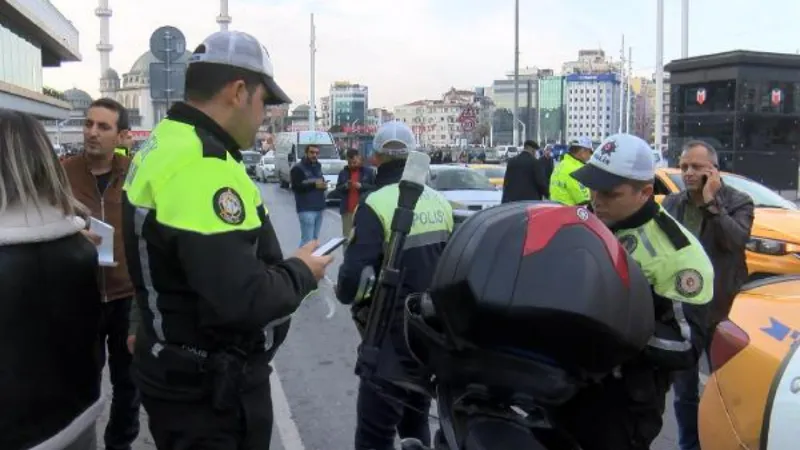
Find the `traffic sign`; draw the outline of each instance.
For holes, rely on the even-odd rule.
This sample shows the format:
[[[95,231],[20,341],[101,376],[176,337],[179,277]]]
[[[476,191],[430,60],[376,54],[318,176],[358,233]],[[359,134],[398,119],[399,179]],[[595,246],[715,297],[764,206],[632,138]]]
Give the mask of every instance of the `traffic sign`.
[[[473,118],[466,118],[461,122],[461,126],[464,132],[470,132],[474,131],[477,125],[476,120]]]
[[[150,63],[150,92],[152,100],[165,100],[174,101],[182,99],[184,95],[185,74],[187,65],[183,63]]]
[[[186,51],[186,42],[185,37],[180,30],[172,26],[163,26],[154,31],[150,38],[150,50],[158,61],[173,63],[183,56]]]

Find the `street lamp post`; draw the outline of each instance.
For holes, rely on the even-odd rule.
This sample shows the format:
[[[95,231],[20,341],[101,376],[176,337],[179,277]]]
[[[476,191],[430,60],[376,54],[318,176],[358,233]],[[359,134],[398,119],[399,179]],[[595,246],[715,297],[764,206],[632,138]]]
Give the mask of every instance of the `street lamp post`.
[[[663,133],[664,95],[664,77],[663,54],[664,20],[664,0],[657,0],[657,5],[656,32],[657,36],[656,41],[656,86],[655,137],[655,149],[660,151],[662,146]]]
[[[519,0],[515,0],[515,39],[514,62],[514,90],[513,113],[514,124],[512,128],[513,129],[512,144],[516,146],[518,143],[519,135],[517,132],[517,122],[521,123],[518,118],[519,102]]]
[[[526,126],[524,122],[518,119],[516,119],[517,123],[521,126],[522,130],[522,135],[525,136],[526,136]],[[515,127],[514,126],[516,132],[516,125]],[[516,143],[515,146],[518,146]]]

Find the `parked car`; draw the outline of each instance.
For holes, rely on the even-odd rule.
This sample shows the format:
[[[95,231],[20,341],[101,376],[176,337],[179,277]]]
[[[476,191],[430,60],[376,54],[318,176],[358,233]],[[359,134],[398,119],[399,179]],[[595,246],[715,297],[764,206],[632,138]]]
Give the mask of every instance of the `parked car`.
[[[722,171],[721,176],[724,183],[751,196],[755,205],[755,217],[747,250],[747,266],[751,279],[761,278],[766,276],[786,274],[800,274],[800,207],[764,186],[748,178]],[[679,168],[661,168],[656,170],[656,195],[662,195],[681,191],[685,188]]]
[[[259,152],[252,150],[245,150],[241,152],[242,156],[242,161],[245,166],[247,174],[255,178],[256,176],[256,167],[259,162],[261,158],[261,154]]]
[[[506,165],[484,164],[469,164],[468,167],[486,176],[495,188],[499,190],[502,190],[504,184],[504,180],[506,169]]]
[[[262,156],[259,162],[256,167],[256,172],[255,177],[257,180],[262,182],[275,181],[277,180],[277,175],[275,171],[275,161],[274,154],[269,154]]]
[[[347,162],[342,160],[327,160],[321,163],[323,176],[327,184],[326,193],[326,205],[338,205],[341,200],[338,195],[332,195],[335,189],[339,174],[343,168],[347,166]]]
[[[460,165],[436,165],[430,167],[430,173],[428,183],[430,187],[440,192],[451,204],[454,210],[477,211],[497,205],[501,203],[502,192],[496,189],[487,177],[470,168]]]
[[[763,432],[770,424],[765,421],[775,410],[776,377],[780,379],[784,362],[800,336],[800,275],[763,278],[744,285],[734,302],[728,320],[719,324],[713,337],[710,351],[711,373],[705,386],[700,402],[698,423],[701,447],[705,450],[756,449],[766,450]],[[789,447],[770,445],[770,449],[796,448],[798,435],[797,420],[800,409],[800,398],[795,393],[793,402],[795,406],[790,439],[794,444]],[[778,412],[785,414],[786,403],[778,404]],[[787,398],[784,393],[779,401],[785,402]],[[773,429],[770,434],[782,431]],[[794,392],[800,390],[799,384]]]

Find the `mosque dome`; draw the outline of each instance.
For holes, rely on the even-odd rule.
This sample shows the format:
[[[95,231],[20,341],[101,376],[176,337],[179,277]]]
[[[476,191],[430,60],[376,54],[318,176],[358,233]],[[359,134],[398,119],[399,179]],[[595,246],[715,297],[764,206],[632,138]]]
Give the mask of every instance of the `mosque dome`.
[[[76,103],[84,103],[87,107],[92,101],[92,96],[85,91],[75,88],[71,89],[64,90],[64,96],[74,107]]]
[[[102,79],[112,79],[116,80],[120,79],[118,74],[114,69],[110,68],[103,74]]]

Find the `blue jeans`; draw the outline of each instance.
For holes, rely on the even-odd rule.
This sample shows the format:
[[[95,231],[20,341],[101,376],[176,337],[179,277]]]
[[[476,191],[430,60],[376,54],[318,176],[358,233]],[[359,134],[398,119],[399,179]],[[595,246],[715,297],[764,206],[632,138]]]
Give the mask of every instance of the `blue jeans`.
[[[672,379],[674,394],[674,407],[678,431],[678,445],[680,450],[701,450],[698,432],[698,412],[700,395],[699,384],[700,384],[699,373],[699,366],[673,373]]]
[[[301,236],[300,247],[311,241],[319,238],[323,215],[323,211],[304,211],[302,212],[298,212],[298,216],[300,224]]]

